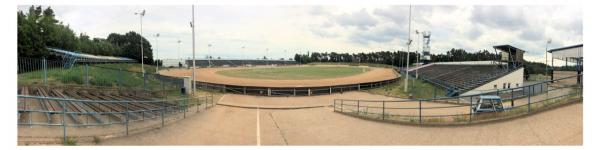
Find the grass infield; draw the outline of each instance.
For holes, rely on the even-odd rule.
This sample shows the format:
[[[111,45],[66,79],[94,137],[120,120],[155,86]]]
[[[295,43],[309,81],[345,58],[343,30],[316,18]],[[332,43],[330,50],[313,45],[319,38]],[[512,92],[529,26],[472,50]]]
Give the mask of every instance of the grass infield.
[[[264,79],[283,80],[291,80],[314,79],[319,79],[334,78],[350,76],[360,74],[366,72],[370,70],[369,68],[358,67],[354,66],[302,66],[300,67],[284,67],[262,68],[240,69],[218,71],[217,73],[226,76],[242,78]]]

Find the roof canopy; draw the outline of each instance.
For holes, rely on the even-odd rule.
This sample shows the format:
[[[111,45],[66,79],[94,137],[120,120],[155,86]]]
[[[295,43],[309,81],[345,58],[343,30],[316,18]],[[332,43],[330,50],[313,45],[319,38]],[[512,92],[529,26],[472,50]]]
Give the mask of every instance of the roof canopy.
[[[575,45],[564,47],[548,50],[549,53],[552,53],[552,58],[554,59],[558,59],[571,62],[575,62],[580,59],[583,59],[583,44],[577,44],[579,45]]]
[[[511,53],[516,53],[514,52],[519,51],[526,52],[523,50],[510,45],[497,45],[492,47],[495,49],[496,49],[507,52],[511,51],[509,52]]]
[[[49,50],[54,54],[57,55],[64,57],[73,58],[77,60],[79,62],[136,62],[136,60],[129,58],[122,57],[104,56],[94,55],[82,53],[68,51],[55,48],[46,48]]]

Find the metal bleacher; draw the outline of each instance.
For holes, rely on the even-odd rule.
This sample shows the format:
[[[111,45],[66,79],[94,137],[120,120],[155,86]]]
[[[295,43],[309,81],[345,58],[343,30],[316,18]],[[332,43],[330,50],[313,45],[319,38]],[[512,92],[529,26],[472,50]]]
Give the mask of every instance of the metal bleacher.
[[[424,67],[418,70],[419,78],[441,87],[445,88],[447,91],[447,96],[456,96],[462,93],[470,90],[492,81],[507,74],[517,69],[509,69],[503,68],[498,65],[473,65],[439,64],[435,64],[430,66]],[[412,76],[416,76],[416,71],[411,71],[408,73]]]

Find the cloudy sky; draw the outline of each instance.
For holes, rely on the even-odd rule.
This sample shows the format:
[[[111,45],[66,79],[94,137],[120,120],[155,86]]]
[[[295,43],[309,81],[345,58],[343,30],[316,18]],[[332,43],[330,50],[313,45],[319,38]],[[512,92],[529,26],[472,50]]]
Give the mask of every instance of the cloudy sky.
[[[293,57],[293,53],[320,52],[347,52],[351,53],[387,50],[405,50],[408,33],[408,18],[409,6],[402,5],[307,6],[203,5],[195,7],[196,15],[196,56],[203,58],[208,54],[225,58],[256,58],[265,55],[272,58]],[[415,30],[431,32],[431,52],[436,53],[443,53],[452,48],[461,48],[471,51],[483,49],[493,50],[492,45],[509,44],[527,51],[525,58],[531,61],[543,61],[546,39],[552,39],[550,49],[583,43],[582,10],[581,6],[548,5],[544,6],[439,6],[412,6],[412,19],[411,36],[419,42],[412,44],[411,51],[421,46]],[[105,38],[111,32],[122,33],[133,31],[139,32],[139,17],[133,14],[145,8],[147,14],[143,19],[144,36],[157,47],[159,58],[192,57],[192,36],[189,24],[191,20],[191,6],[64,6],[52,6],[58,19],[67,24],[77,33],[85,33],[93,37]],[[18,10],[26,10],[29,6],[19,6]],[[161,35],[157,38],[150,36],[157,33]],[[178,40],[183,41],[178,51]]]

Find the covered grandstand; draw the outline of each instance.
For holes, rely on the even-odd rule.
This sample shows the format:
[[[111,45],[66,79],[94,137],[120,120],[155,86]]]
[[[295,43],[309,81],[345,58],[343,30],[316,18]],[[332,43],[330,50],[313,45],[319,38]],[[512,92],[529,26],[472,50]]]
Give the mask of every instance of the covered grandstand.
[[[493,47],[502,51],[502,58],[497,61],[479,61],[457,62],[437,62],[422,66],[418,68],[409,69],[409,75],[417,77],[417,72],[419,78],[440,87],[446,89],[446,96],[452,97],[452,96],[476,94],[490,92],[501,89],[513,88],[523,86],[523,56],[524,51],[515,47],[508,45],[500,45]]]
[[[579,45],[574,45],[548,50],[549,51],[547,52],[552,54],[551,61],[551,71],[550,75],[552,81],[554,78],[554,67],[555,69],[554,60],[557,59],[565,62],[565,68],[569,67],[569,63],[574,63],[575,65],[575,71],[576,69],[578,75],[581,75],[583,71],[583,44],[577,44]],[[578,76],[577,82],[581,84],[581,77],[583,76]]]
[[[93,55],[89,54],[74,52],[67,50],[60,49],[56,48],[47,48],[50,52],[51,55],[58,56],[73,63],[79,62],[82,63],[132,63],[137,62],[136,60],[129,58],[122,57],[108,56]]]

